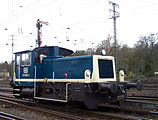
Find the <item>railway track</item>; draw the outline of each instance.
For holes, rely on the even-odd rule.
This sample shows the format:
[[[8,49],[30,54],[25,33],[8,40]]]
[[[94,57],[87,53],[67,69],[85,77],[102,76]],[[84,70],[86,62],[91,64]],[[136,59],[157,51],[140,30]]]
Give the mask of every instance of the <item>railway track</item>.
[[[80,113],[78,112],[76,112],[75,115],[71,114],[71,112],[67,113],[51,110],[46,109],[41,107],[33,106],[34,107],[30,106],[29,106],[22,104],[17,103],[17,102],[26,103],[26,101],[24,100],[20,100],[20,101],[16,99],[10,98],[9,99],[4,97],[0,97],[0,102],[3,104],[9,104],[11,105],[20,107],[24,109],[28,109],[32,111],[40,113],[54,117],[58,119],[59,119],[63,118],[61,119],[74,120],[87,120],[96,119],[117,120],[139,120],[137,119],[142,120],[149,120],[149,119],[126,115],[122,115],[114,113],[115,114],[110,113],[100,112],[93,112],[85,111],[84,114],[78,114]],[[84,111],[82,110],[80,110],[80,112],[81,113],[81,111]]]
[[[157,100],[153,98],[148,98],[136,97],[133,97],[126,99],[126,103],[124,103],[128,106],[130,106],[136,108],[149,110],[158,111],[158,100]]]
[[[23,118],[13,115],[3,112],[0,112],[0,119],[3,120],[25,120],[27,119]]]
[[[157,95],[158,91],[158,78],[133,78],[129,80],[128,78],[129,81],[135,81],[139,79],[143,80],[142,81],[142,90],[140,91],[136,91],[135,89],[131,89],[127,91],[127,93],[128,95],[126,96],[145,96],[143,97],[148,96],[149,98],[149,96],[153,97],[151,96],[158,97],[158,93]]]
[[[37,112],[47,115],[58,118],[66,119],[71,120],[84,120],[86,119],[78,116],[75,116],[67,114],[61,112],[53,111],[51,109],[51,111],[38,107],[33,106],[35,107],[33,107],[22,104],[17,103],[12,101],[7,100],[3,98],[0,98],[0,102],[3,104],[7,104],[11,105],[25,109],[28,109],[34,112]]]
[[[117,113],[111,113],[101,112],[103,113],[99,112],[92,112],[92,114],[96,114],[100,116],[100,117],[105,115],[109,117],[109,120],[112,120],[110,119],[114,120],[119,118],[121,120],[151,120],[153,119],[142,117],[138,117],[130,115],[126,115],[122,114],[121,115]],[[116,117],[116,118],[115,119],[115,117]]]
[[[158,101],[158,97],[156,96],[128,96],[127,99],[131,99],[140,100],[145,100],[154,101]]]
[[[153,118],[158,118],[158,112],[144,109],[139,109],[135,107],[131,107],[131,105],[127,105],[125,102],[125,105],[121,106],[117,105],[101,104],[99,105],[100,109],[104,111],[105,110],[111,111],[122,112],[128,114],[130,113],[139,115],[144,116],[145,116]]]
[[[158,96],[136,96],[132,95],[134,96],[129,96],[128,95],[127,100],[128,98],[133,99],[131,98],[138,99],[140,98],[141,99],[146,99],[156,101],[154,100],[158,101]],[[134,97],[135,97],[136,98],[134,98]]]
[[[0,91],[11,92],[13,92],[13,88],[1,87],[0,86]]]
[[[7,93],[2,93],[0,92],[0,101],[6,99],[4,100],[21,103],[26,103],[30,104],[29,102],[31,101],[22,100],[16,99],[11,97],[15,97],[13,95],[8,93],[8,92],[12,92],[14,90],[11,88],[0,88],[0,91],[6,92]],[[127,108],[119,107],[108,105],[108,109],[109,108],[115,109],[126,112],[131,113],[142,114],[146,114],[150,116],[156,116],[157,118],[158,114],[157,112],[156,112],[144,110]],[[115,114],[109,113],[111,114],[107,113],[105,115],[105,111],[103,114],[103,112],[99,113],[98,112],[94,113],[94,111],[92,114],[90,112],[89,115],[91,114],[91,116],[93,113],[93,119],[96,116],[102,116],[102,118],[111,119],[109,118],[115,119],[113,118],[118,119],[126,119],[124,120],[128,119],[129,120],[131,117],[131,120],[138,119],[137,117],[133,116],[134,117],[130,116],[126,116],[122,117],[123,116],[122,114],[120,118],[120,115],[116,115],[116,112]],[[74,120],[79,119],[79,120],[83,120],[88,119],[88,117],[84,118],[86,117],[80,118],[81,117],[77,118],[76,118],[72,116],[68,117],[70,116],[64,115],[65,114],[58,112],[60,113],[56,113],[56,111],[52,111],[58,115],[50,115],[53,113],[49,113],[53,110],[49,111],[46,110],[45,109],[40,107],[36,109],[34,105],[33,111],[35,111],[45,114],[52,116],[56,116],[58,119],[59,115],[66,116],[67,116],[67,119],[74,118]],[[137,99],[137,102],[142,97],[143,98],[142,96],[140,97],[139,98],[135,96],[136,97],[132,96],[127,97],[134,100]],[[144,98],[145,99],[152,100],[150,101],[154,100],[158,99],[153,97],[147,98],[148,97]],[[129,104],[127,105],[133,105],[130,103],[134,103],[135,102],[127,101],[125,102]],[[30,106],[26,106],[27,109],[33,109],[31,108],[27,108]],[[42,111],[47,111],[47,113],[44,112],[44,113]],[[33,101],[31,104],[34,104]],[[107,107],[107,105],[105,106],[103,107]],[[38,110],[42,110],[40,111],[38,111]],[[77,114],[76,116],[78,117]],[[60,117],[63,118],[65,117]],[[154,104],[153,106],[155,106]],[[45,110],[43,110],[41,109],[43,109]],[[81,114],[80,116],[82,116]]]
[[[126,104],[129,106],[136,107],[134,108],[148,109],[154,111],[158,111],[158,78],[146,78],[142,80],[142,90],[137,92],[133,89],[132,89],[127,92],[128,93],[127,97],[128,96],[126,100]]]

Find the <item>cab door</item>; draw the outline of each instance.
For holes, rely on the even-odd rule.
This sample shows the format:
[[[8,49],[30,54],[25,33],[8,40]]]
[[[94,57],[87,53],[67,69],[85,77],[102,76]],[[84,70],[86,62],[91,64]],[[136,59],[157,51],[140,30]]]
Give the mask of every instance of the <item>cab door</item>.
[[[32,77],[31,64],[31,52],[25,52],[21,54],[21,58],[20,71],[20,78],[23,79],[31,79]]]
[[[15,74],[15,79],[20,79],[20,70],[21,58],[21,54],[16,54],[15,61],[15,71],[14,76]]]
[[[16,55],[15,64],[15,72],[16,78],[18,81],[20,85],[29,86],[34,83],[30,80],[33,79],[33,70],[31,64],[31,52],[29,51],[24,51],[26,52],[22,52]]]

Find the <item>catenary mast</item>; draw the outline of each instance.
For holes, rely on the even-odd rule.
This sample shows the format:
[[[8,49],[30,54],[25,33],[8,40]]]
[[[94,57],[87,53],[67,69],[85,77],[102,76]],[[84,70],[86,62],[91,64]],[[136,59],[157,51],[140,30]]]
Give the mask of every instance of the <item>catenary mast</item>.
[[[113,7],[112,11],[110,8],[109,11],[114,13],[113,14],[113,15],[111,19],[113,19],[114,31],[113,29],[114,33],[114,37],[113,35],[114,40],[114,44],[115,48],[114,52],[115,56],[114,54],[115,57],[115,60],[116,72],[118,76],[119,69],[118,56],[118,43],[117,38],[116,34],[117,36],[116,29],[116,18],[120,17],[119,11],[118,13],[116,10],[117,7],[118,9],[119,5],[115,3],[109,1],[109,4],[113,6]]]

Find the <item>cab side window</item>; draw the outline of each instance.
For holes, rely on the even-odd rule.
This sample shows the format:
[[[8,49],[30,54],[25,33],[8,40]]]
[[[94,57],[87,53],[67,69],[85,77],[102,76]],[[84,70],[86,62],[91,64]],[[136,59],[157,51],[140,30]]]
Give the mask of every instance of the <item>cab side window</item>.
[[[20,64],[20,55],[18,55],[16,59],[16,62],[19,67]]]
[[[31,53],[29,52],[25,52],[27,53],[22,53],[22,58],[21,65],[31,65]]]
[[[48,55],[48,51],[46,50],[39,50],[35,52],[35,64],[39,64],[43,62],[42,61],[43,57],[47,57]]]

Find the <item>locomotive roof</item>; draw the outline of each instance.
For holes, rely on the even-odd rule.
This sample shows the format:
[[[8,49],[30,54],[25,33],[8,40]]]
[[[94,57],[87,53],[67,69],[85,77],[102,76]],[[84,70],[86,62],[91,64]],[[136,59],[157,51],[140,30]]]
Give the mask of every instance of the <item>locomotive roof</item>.
[[[41,47],[36,47],[35,49],[31,50],[27,50],[14,53],[14,54],[18,54],[30,52],[40,49],[51,49],[58,46],[43,46]],[[69,55],[73,54],[73,51],[65,48],[59,47],[59,51],[64,54],[67,55]]]
[[[13,54],[17,54],[24,53],[31,52],[31,50],[26,50],[24,51],[16,52]]]

